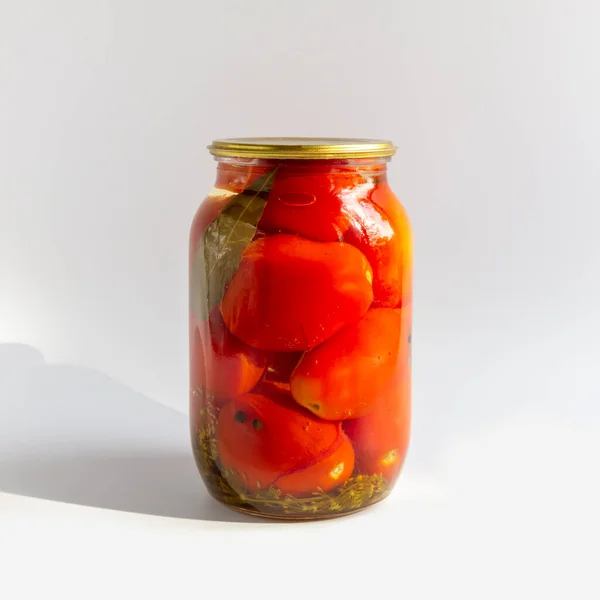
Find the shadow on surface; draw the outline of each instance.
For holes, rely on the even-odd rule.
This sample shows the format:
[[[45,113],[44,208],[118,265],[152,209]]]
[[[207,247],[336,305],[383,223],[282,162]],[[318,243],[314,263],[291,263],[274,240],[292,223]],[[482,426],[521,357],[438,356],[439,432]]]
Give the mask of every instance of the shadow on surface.
[[[0,343],[0,491],[62,502],[152,515],[214,521],[247,522],[264,522],[229,510],[212,499],[205,489],[192,456],[187,416],[143,396],[92,369],[46,364],[40,352],[29,346]]]

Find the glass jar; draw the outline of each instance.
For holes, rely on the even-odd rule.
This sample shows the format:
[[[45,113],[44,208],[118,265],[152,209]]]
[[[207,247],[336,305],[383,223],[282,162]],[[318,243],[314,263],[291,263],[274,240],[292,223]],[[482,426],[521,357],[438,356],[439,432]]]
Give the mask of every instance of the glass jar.
[[[384,499],[391,490],[403,466],[409,443],[411,411],[412,238],[408,216],[387,182],[387,165],[395,150],[391,143],[377,140],[329,139],[248,138],[216,141],[208,148],[217,161],[216,182],[194,216],[190,237],[190,419],[193,450],[200,473],[212,497],[235,509],[260,516],[289,519],[319,519],[352,513]]]

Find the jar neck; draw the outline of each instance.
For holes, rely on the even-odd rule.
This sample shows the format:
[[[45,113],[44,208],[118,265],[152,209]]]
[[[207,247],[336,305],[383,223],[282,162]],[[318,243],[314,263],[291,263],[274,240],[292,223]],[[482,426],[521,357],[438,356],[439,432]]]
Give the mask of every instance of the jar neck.
[[[373,168],[386,169],[391,157],[361,158],[335,159],[287,159],[265,158],[223,157],[219,157],[215,159],[219,166],[231,165],[242,166],[262,166],[270,168],[283,165],[290,167],[323,168]]]
[[[217,174],[215,186],[225,188],[238,192],[242,190],[256,179],[273,169],[277,168],[289,175],[297,176],[310,175],[321,175],[331,177],[351,173],[358,173],[367,178],[375,178],[379,182],[387,181],[387,165],[390,157],[341,159],[279,159],[218,157],[217,162]]]

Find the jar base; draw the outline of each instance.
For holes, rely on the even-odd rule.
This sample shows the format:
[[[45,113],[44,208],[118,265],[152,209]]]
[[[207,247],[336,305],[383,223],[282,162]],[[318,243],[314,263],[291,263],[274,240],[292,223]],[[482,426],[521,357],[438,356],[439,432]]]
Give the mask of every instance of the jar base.
[[[198,435],[192,437],[193,454],[204,484],[210,495],[220,504],[236,512],[259,518],[283,521],[312,521],[333,519],[351,515],[371,507],[389,496],[394,486],[394,482],[388,483],[381,474],[367,475],[357,474],[332,492],[315,494],[311,496],[297,497],[283,494],[275,488],[270,488],[259,493],[251,493],[233,488],[219,467],[211,451],[209,434]]]
[[[368,510],[386,499],[382,498],[369,505],[339,513],[304,515],[288,515],[262,512],[252,509],[224,503],[218,500],[221,505],[234,512],[239,513],[259,519],[270,520],[268,521],[291,522],[310,522],[342,519]]]

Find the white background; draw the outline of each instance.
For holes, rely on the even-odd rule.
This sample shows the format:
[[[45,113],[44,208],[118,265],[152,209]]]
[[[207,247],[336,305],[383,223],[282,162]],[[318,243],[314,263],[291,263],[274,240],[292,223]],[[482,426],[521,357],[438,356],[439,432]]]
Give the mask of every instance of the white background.
[[[472,598],[598,597],[599,482],[600,248],[597,232],[600,215],[600,4],[595,0],[372,0],[281,1],[0,0],[0,572],[0,595],[13,599],[53,591],[66,597],[141,597],[149,592],[205,596],[218,582],[220,594],[321,596],[335,594],[431,598],[450,593]],[[240,519],[213,505],[200,487],[189,455],[187,433],[187,231],[199,201],[212,184],[215,165],[205,149],[214,137],[254,135],[350,136],[391,138],[400,149],[390,166],[391,183],[410,213],[415,234],[414,435],[408,462],[397,491],[385,504],[355,518],[307,526],[279,526]]]

